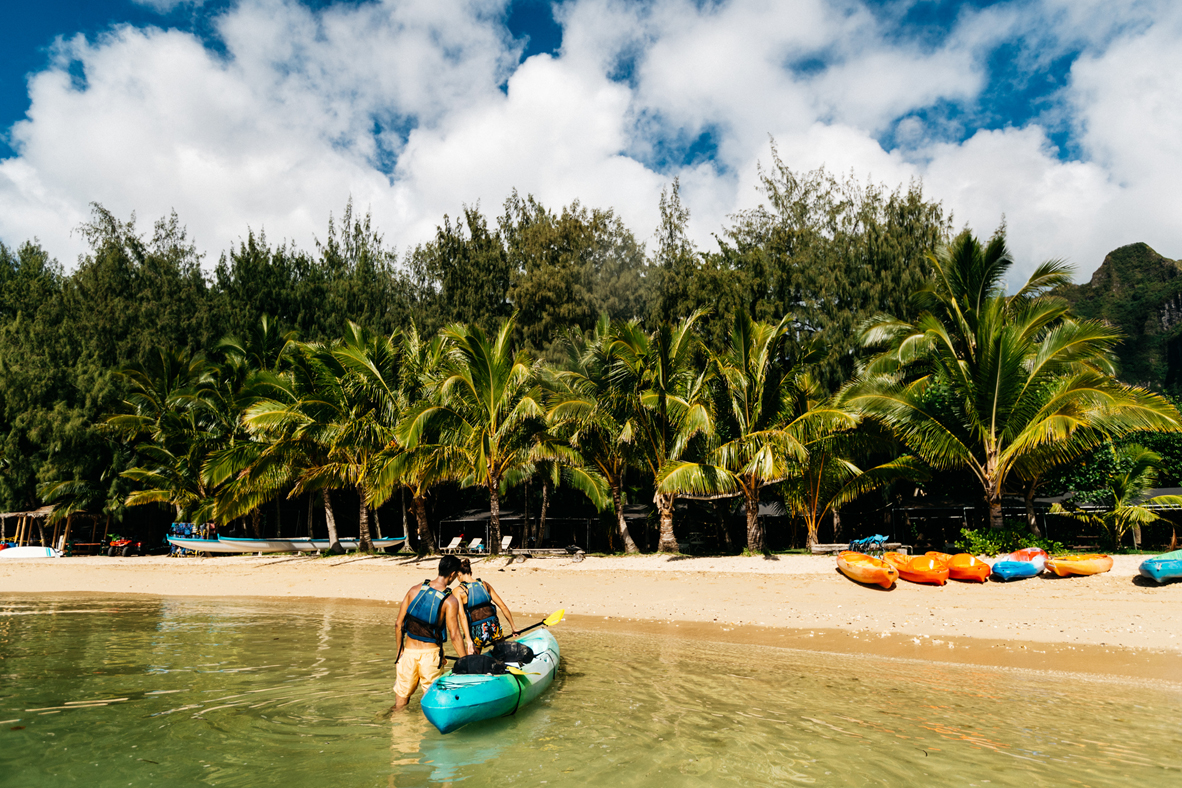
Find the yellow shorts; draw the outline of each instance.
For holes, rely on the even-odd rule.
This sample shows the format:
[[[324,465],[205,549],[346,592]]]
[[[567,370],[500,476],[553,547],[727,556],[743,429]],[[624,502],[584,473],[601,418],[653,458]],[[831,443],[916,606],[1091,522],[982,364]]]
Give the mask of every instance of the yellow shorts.
[[[397,697],[408,698],[412,696],[421,683],[425,689],[446,670],[441,659],[440,651],[436,646],[428,649],[404,649],[396,664],[396,680],[393,688]]]

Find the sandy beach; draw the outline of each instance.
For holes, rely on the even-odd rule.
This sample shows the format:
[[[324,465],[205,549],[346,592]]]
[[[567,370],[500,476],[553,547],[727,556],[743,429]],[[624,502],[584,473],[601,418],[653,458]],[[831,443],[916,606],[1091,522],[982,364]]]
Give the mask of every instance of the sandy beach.
[[[1142,556],[1116,556],[1112,571],[1092,577],[1061,578],[1046,576],[1007,584],[951,582],[941,588],[900,582],[892,591],[858,585],[836,572],[833,556],[700,558],[647,555],[632,557],[589,557],[579,564],[566,559],[534,559],[522,564],[495,557],[476,562],[476,574],[491,582],[514,609],[519,627],[561,607],[567,609],[566,627],[605,631],[645,632],[660,636],[797,648],[820,652],[861,653],[899,658],[1073,672],[1182,683],[1182,582],[1160,587],[1136,577]],[[392,619],[397,601],[410,585],[434,574],[436,561],[393,556],[316,558],[234,556],[217,558],[103,557],[0,561],[0,592],[6,595],[86,594],[320,599],[390,606]]]

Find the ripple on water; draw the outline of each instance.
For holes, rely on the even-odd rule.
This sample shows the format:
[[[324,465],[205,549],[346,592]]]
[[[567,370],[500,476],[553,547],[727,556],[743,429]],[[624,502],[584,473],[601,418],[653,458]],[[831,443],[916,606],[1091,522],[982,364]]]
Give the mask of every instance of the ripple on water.
[[[616,637],[559,629],[564,658],[552,689],[516,717],[470,726],[446,737],[436,733],[416,709],[390,717],[393,609],[300,602],[243,604],[211,600],[40,600],[30,597],[0,609],[0,711],[6,786],[117,785],[336,786],[535,785],[574,784],[608,788],[737,785],[919,785],[1012,786],[1170,784],[1182,782],[1182,748],[1177,726],[1182,697],[1176,687],[1155,688],[1047,674],[808,653],[635,636]]]

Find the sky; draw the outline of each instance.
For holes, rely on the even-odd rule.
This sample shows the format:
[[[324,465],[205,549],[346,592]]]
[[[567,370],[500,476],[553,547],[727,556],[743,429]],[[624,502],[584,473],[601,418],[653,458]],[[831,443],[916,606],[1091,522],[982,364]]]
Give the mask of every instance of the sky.
[[[955,224],[988,236],[1004,218],[1019,277],[1049,258],[1066,258],[1085,282],[1109,250],[1142,240],[1170,259],[1182,256],[1182,4],[1168,0],[968,0],[363,0],[41,0],[6,4],[0,17],[0,241],[12,246],[35,238],[70,270],[87,248],[78,228],[98,203],[149,233],[153,221],[175,210],[209,265],[250,230],[310,248],[350,198],[400,250],[429,239],[444,216],[475,204],[494,216],[513,188],[556,209],[573,201],[615,209],[641,240],[652,240],[661,192],[679,179],[694,241],[706,251],[734,213],[759,204],[758,169],[770,163],[772,140],[785,164],[799,171],[820,167],[893,188],[916,179],[953,214]]]

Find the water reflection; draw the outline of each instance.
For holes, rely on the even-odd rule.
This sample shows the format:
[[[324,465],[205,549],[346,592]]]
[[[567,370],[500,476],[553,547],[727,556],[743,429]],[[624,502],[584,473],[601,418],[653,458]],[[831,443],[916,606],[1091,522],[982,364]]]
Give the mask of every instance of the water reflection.
[[[0,609],[0,738],[5,786],[111,785],[388,786],[567,784],[621,788],[630,786],[895,785],[932,784],[1007,786],[1168,784],[1182,781],[1177,725],[1182,699],[1177,690],[1030,673],[691,643],[664,638],[616,637],[560,630],[564,659],[552,689],[514,718],[473,725],[442,737],[416,711],[390,716],[394,608],[189,600],[119,602],[27,598],[6,601]]]

